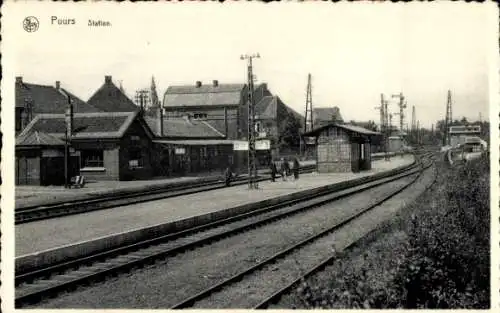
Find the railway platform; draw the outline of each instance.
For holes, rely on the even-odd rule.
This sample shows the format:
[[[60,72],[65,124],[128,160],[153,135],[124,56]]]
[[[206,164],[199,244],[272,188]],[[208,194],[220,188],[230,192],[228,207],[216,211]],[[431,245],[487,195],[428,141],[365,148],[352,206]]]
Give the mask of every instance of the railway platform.
[[[292,179],[285,181],[278,179],[275,183],[268,181],[260,182],[258,190],[249,191],[247,185],[242,185],[162,200],[153,201],[109,209],[15,225],[16,257],[35,254],[60,249],[71,246],[80,246],[101,239],[112,237],[119,237],[132,231],[140,232],[146,229],[150,230],[159,225],[163,225],[182,222],[189,219],[208,218],[215,217],[223,211],[234,214],[231,209],[254,204],[261,201],[276,199],[291,194],[354,179],[372,175],[414,163],[414,158],[411,154],[400,157],[394,157],[389,161],[381,160],[373,161],[371,170],[359,173],[302,174],[297,182]]]
[[[47,205],[56,202],[75,200],[81,200],[107,194],[111,192],[132,192],[149,187],[162,186],[167,186],[179,183],[186,183],[214,179],[222,177],[223,172],[211,172],[203,175],[169,178],[161,178],[150,180],[118,181],[97,181],[87,183],[84,188],[75,188],[67,189],[62,186],[16,186],[15,191],[15,204],[16,208],[28,206],[41,205]],[[315,161],[302,161],[301,166],[315,165]]]

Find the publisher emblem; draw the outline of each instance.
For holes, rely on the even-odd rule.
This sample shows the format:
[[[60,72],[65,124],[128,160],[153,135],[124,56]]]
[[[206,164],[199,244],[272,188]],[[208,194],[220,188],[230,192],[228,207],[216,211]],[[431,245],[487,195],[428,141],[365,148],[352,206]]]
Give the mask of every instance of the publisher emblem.
[[[30,32],[34,32],[38,30],[39,26],[39,22],[37,18],[33,16],[29,16],[25,18],[23,22],[23,27],[25,31]]]

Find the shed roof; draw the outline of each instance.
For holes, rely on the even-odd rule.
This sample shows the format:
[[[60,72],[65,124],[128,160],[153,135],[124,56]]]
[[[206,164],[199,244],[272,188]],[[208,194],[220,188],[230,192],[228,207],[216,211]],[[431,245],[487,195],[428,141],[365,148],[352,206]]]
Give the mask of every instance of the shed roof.
[[[73,123],[73,128],[75,132],[71,138],[78,139],[94,139],[105,138],[114,139],[121,138],[137,116],[138,112],[101,112],[97,113],[84,113],[74,114]],[[36,131],[41,132],[60,138],[64,138],[66,130],[65,114],[40,114],[35,117],[28,125],[19,136],[20,137]]]
[[[58,138],[45,133],[37,131],[33,131],[22,136],[18,136],[16,139],[16,146],[27,146],[31,147],[40,146],[64,146],[65,142]]]
[[[199,87],[190,85],[182,86],[169,86],[164,95],[164,107],[175,107],[190,106],[195,107],[200,106],[233,105],[237,105],[241,103],[242,99],[242,92],[245,87],[245,84],[220,84],[216,86],[212,85],[203,85]]]
[[[174,137],[191,138],[224,138],[225,136],[205,121],[189,120],[182,118],[170,118],[168,119],[163,119],[163,137],[176,138]],[[156,136],[161,136],[160,131],[158,128],[158,121],[156,118],[146,117],[145,119],[148,125]]]
[[[24,108],[28,99],[32,100],[32,109],[34,114],[53,113],[55,114],[60,113],[64,113],[66,110],[68,100],[66,95],[70,96],[73,106],[73,110],[78,113],[95,112],[99,112],[99,109],[83,101],[70,92],[63,88],[57,89],[52,86],[42,85],[22,82],[22,80],[20,80],[15,83],[15,104],[16,108]]]
[[[380,133],[379,132],[375,132],[362,127],[352,125],[344,124],[331,123],[318,128],[317,128],[309,132],[303,134],[303,136],[313,136],[313,137],[318,135],[324,130],[331,127],[336,127],[347,130],[348,131],[365,135],[373,136],[374,135],[380,135]]]

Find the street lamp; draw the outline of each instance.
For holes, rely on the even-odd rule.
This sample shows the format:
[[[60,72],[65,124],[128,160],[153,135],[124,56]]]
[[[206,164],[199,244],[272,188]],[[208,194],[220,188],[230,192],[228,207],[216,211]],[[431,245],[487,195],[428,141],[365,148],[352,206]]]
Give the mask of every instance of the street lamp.
[[[256,141],[255,118],[254,88],[254,83],[253,67],[252,60],[255,58],[260,58],[260,53],[248,55],[247,54],[239,56],[241,60],[248,60],[247,69],[248,91],[247,104],[248,102],[248,167],[249,185],[249,189],[258,189],[257,177],[256,154],[256,146],[255,148]]]

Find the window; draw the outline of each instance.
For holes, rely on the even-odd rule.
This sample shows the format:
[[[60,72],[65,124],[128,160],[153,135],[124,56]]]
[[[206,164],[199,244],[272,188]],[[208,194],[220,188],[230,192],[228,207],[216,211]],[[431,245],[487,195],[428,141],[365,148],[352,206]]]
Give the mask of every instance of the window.
[[[129,152],[129,168],[138,168],[143,167],[143,158],[142,151],[139,149],[130,149]]]
[[[82,168],[91,167],[104,167],[103,156],[103,150],[82,150],[81,153]]]

